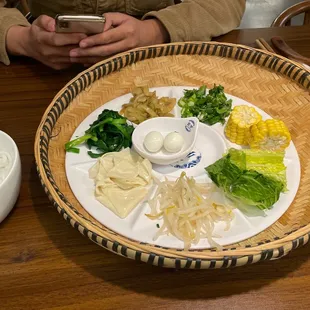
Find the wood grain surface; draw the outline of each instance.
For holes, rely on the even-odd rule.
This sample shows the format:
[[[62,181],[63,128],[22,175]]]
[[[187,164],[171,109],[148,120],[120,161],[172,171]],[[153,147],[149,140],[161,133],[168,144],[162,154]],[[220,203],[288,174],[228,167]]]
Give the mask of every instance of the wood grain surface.
[[[234,43],[239,43],[250,46],[257,47],[255,43],[255,39],[264,38],[269,44],[272,37],[276,36],[280,36],[285,39],[285,42],[292,48],[300,54],[306,57],[310,58],[310,25],[302,26],[282,27],[247,29],[235,30],[223,36],[216,38],[217,41],[227,42]]]
[[[9,67],[0,64],[0,129],[11,135],[18,145],[21,156],[23,173],[20,197],[14,209],[5,221],[0,224],[0,309],[169,309],[310,309],[310,247],[306,246],[293,252],[281,260],[266,262],[240,268],[221,270],[180,271],[159,268],[122,258],[100,248],[68,225],[51,205],[41,187],[35,169],[33,153],[34,136],[42,115],[56,93],[72,78],[79,72],[81,68],[75,68],[62,72],[53,71],[31,60],[15,58]],[[272,35],[280,35],[303,55],[310,57],[310,33],[301,27],[286,29],[286,34],[276,33],[274,29],[254,30],[237,30],[220,39],[224,41],[253,45],[256,38],[265,37],[268,41]]]

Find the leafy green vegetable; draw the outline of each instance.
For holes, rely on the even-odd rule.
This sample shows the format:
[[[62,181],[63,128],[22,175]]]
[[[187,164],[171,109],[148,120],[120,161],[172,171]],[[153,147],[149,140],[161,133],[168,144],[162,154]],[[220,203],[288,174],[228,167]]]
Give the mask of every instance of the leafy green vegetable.
[[[287,181],[286,180],[286,168],[284,164],[285,151],[274,151],[262,150],[244,149],[242,150],[230,149],[231,161],[235,164],[241,169],[254,170],[266,176],[271,177],[281,182],[284,186],[284,190],[286,190]]]
[[[227,99],[224,93],[224,87],[220,85],[218,86],[214,86],[206,95],[206,86],[204,85],[198,89],[188,90],[184,90],[184,95],[178,102],[178,104],[181,108],[181,115],[183,118],[188,117],[197,117],[200,121],[209,125],[212,125],[218,122],[224,124],[225,122],[225,118],[228,117],[232,109],[232,100],[227,100]]]
[[[242,150],[230,149],[227,155],[217,161],[213,164],[205,168],[210,178],[219,188],[223,189],[224,193],[230,198],[238,202],[248,205],[255,206],[261,209],[269,209],[278,201],[280,194],[285,188],[285,183],[278,178],[247,168],[247,150]],[[253,166],[253,152],[248,152],[252,162],[250,165],[252,169]],[[268,165],[272,166],[272,163],[268,162]],[[278,166],[278,159],[276,162]],[[261,159],[262,161],[267,159]]]
[[[120,115],[116,112],[111,110],[104,110],[98,117],[96,121],[91,124],[89,129],[86,131],[84,136],[75,139],[66,143],[65,146],[65,150],[68,152],[79,153],[79,149],[75,147],[85,142],[86,142],[90,150],[88,153],[90,157],[95,158],[99,157],[106,153],[111,152],[115,152],[119,151],[123,148],[131,147],[132,143],[131,137],[134,129],[132,125],[127,125],[127,119]],[[92,147],[96,148],[97,154],[91,151]]]

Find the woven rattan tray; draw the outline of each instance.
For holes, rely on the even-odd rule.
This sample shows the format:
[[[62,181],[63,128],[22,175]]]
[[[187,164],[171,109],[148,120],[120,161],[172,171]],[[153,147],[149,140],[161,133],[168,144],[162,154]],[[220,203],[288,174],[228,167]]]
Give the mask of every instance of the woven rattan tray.
[[[310,229],[310,164],[309,159],[310,145],[308,140],[310,136],[310,73],[300,65],[280,56],[244,46],[212,42],[213,43],[182,43],[137,49],[117,56],[99,63],[80,74],[66,85],[56,96],[47,109],[38,128],[35,141],[35,157],[40,180],[50,200],[60,213],[71,225],[97,244],[119,255],[160,266],[174,268],[224,268],[255,263],[259,261],[281,258],[294,249],[308,242]],[[215,84],[223,85],[226,93],[239,97],[258,106],[272,116],[282,119],[288,126],[299,155],[301,164],[301,182],[296,198],[288,210],[275,224],[256,236],[239,243],[224,247],[222,251],[208,250],[192,250],[188,251],[165,248],[140,243],[119,235],[103,226],[88,214],[81,206],[73,194],[66,180],[64,143],[70,139],[73,132],[83,119],[102,104],[131,91],[134,86],[145,85],[149,87],[184,85],[199,86],[203,84],[210,88]]]

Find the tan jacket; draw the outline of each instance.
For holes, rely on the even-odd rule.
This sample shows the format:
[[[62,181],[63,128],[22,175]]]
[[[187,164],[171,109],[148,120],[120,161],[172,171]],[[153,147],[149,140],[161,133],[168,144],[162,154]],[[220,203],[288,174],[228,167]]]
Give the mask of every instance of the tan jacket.
[[[154,17],[160,20],[166,28],[170,35],[171,42],[190,41],[207,41],[216,36],[226,33],[238,26],[244,11],[246,0],[184,0],[179,5],[174,5],[174,0],[28,0],[32,15],[37,17],[42,14],[45,14],[53,17],[58,13],[70,13],[89,14],[93,13],[102,14],[106,12],[123,12],[143,19],[147,17]],[[12,25],[17,25],[28,26],[29,24],[22,14],[16,8],[6,8],[7,2],[13,2],[8,0],[0,0],[0,61],[6,64],[10,63],[6,50],[5,43],[5,39],[7,31]]]

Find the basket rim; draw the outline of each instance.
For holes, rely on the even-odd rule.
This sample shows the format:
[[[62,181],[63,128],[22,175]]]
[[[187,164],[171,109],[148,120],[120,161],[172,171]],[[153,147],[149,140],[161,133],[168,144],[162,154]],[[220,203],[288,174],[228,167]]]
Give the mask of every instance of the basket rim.
[[[171,52],[169,47],[179,48],[183,49],[181,55],[195,55],[198,53],[191,53],[192,47],[196,48],[209,46],[209,48],[228,47],[249,51],[267,59],[262,67],[267,67],[268,60],[272,58],[274,62],[282,62],[283,66],[287,65],[290,69],[286,71],[285,75],[291,78],[291,71],[297,70],[294,75],[295,79],[299,76],[298,84],[310,90],[310,71],[305,68],[300,64],[270,52],[238,44],[217,42],[180,42],[139,48],[119,54],[104,60],[81,72],[67,83],[54,97],[42,117],[35,136],[34,151],[38,174],[43,187],[49,198],[60,214],[82,233],[87,235],[94,242],[120,255],[126,256],[121,249],[119,253],[118,248],[126,247],[127,251],[131,250],[138,251],[116,241],[109,240],[105,237],[89,229],[77,220],[82,216],[72,205],[68,205],[65,196],[59,191],[57,191],[57,185],[51,181],[47,173],[46,164],[49,164],[47,155],[47,162],[42,158],[41,147],[43,142],[48,151],[49,142],[50,138],[43,141],[44,133],[48,136],[44,128],[47,119],[54,107],[61,97],[68,96],[67,108],[73,99],[87,87],[79,88],[74,84],[83,77],[88,76],[90,85],[98,79],[115,71],[111,70],[101,76],[97,72],[95,78],[93,73],[104,67],[114,66],[117,68],[119,63],[123,64],[124,59],[128,62],[122,68],[145,59],[174,55],[179,55]],[[142,251],[144,245],[136,241],[133,242],[142,247],[138,252],[145,253],[152,256],[152,263],[154,264],[155,258],[161,258],[164,251],[165,258],[179,260],[204,261],[220,261],[222,262],[231,259],[234,266],[234,260],[246,257],[254,262],[256,256],[260,257],[259,260],[279,258],[285,255],[290,251],[304,244],[309,241],[310,223],[286,233],[285,237],[277,238],[248,246],[228,248],[220,251],[204,250],[192,250],[188,251],[171,249],[176,255],[165,253],[168,248],[164,248],[151,245],[154,251]],[[192,253],[200,253],[204,251],[208,253],[208,258],[197,258],[193,257]],[[147,52],[152,56],[143,58],[137,60],[139,53]],[[229,55],[220,52],[220,55],[212,54],[201,54],[211,56],[229,57]],[[90,227],[97,224],[84,218],[82,219],[89,221]],[[60,205],[55,199],[55,195],[64,205]],[[180,257],[181,252],[188,254]],[[191,47],[190,54],[185,53]],[[114,242],[110,248],[108,242]],[[123,236],[127,240],[131,241],[128,237]],[[269,65],[269,69],[276,69],[271,67]],[[56,118],[54,125],[58,122]],[[166,49],[165,54],[162,49]],[[131,57],[132,61],[127,61]],[[66,208],[71,208],[71,212]],[[106,242],[102,242],[105,238]],[[69,88],[71,92],[69,95]],[[51,192],[49,188],[53,189]]]

